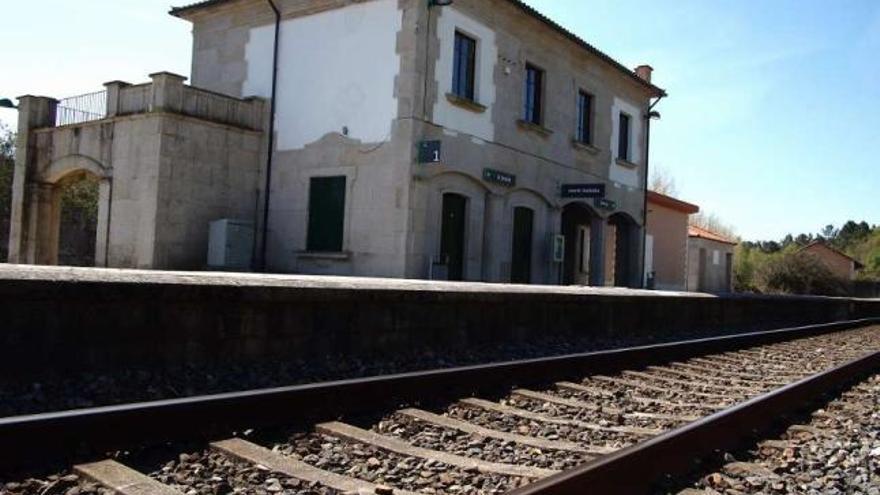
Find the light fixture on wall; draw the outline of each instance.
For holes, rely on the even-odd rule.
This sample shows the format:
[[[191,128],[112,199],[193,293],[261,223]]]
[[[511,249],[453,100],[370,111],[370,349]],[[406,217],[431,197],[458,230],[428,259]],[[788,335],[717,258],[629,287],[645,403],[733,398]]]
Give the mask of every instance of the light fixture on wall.
[[[14,104],[10,99],[4,98],[0,100],[0,108],[2,108],[17,109],[18,107],[14,105]]]
[[[429,0],[429,7],[433,7],[435,6],[440,7],[449,6],[453,4],[455,0]]]
[[[661,114],[657,111],[650,111],[648,115],[648,118],[654,120],[658,120],[661,118]]]

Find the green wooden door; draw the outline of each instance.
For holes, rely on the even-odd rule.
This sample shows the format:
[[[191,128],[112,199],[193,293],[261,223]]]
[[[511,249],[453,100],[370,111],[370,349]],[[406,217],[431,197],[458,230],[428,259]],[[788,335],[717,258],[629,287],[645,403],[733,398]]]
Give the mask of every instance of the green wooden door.
[[[464,279],[465,236],[467,205],[467,199],[463,196],[452,193],[443,194],[441,238],[441,258],[446,262],[448,271],[448,280],[460,281]]]
[[[527,284],[531,282],[531,266],[533,235],[533,221],[534,215],[533,210],[523,207],[518,207],[514,209],[513,242],[512,251],[511,282],[516,283]]]

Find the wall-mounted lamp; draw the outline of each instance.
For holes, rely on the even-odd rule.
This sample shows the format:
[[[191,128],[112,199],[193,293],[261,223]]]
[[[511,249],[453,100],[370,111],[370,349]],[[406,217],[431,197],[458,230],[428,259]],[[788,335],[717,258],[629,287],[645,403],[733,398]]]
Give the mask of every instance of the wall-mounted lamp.
[[[648,113],[648,118],[654,120],[658,120],[661,118],[661,114],[657,111],[652,111]]]
[[[433,7],[435,6],[440,7],[449,6],[453,4],[455,0],[429,0],[429,7]]]
[[[17,109],[18,107],[14,105],[14,104],[10,99],[4,98],[0,100],[0,108],[4,108]]]

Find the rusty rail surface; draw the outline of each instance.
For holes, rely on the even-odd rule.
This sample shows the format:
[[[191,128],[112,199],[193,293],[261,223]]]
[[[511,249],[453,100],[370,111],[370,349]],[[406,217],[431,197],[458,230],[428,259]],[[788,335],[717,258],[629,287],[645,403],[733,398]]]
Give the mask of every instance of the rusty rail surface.
[[[498,391],[505,388],[550,382],[572,376],[609,373],[742,348],[768,344],[875,324],[880,317],[656,345],[483,365],[198,397],[6,418],[0,420],[0,473],[43,466],[50,462],[71,462],[103,457],[106,452],[185,440],[206,440],[235,431],[295,424],[380,412],[383,408]],[[687,441],[713,442],[725,439],[725,428],[741,431],[752,423],[742,417],[750,411],[783,411],[794,397],[807,397],[821,391],[824,386],[876,363],[877,355],[873,360],[860,365],[852,364],[833,371],[829,378],[814,377],[785,388],[781,391],[747,403],[673,433]],[[594,479],[592,472],[620,473],[620,459],[646,459],[638,448],[653,448],[657,452],[669,453],[669,434],[634,449],[630,449],[524,489],[520,494],[554,493],[582,493],[582,479]],[[660,466],[674,467],[674,456],[665,456]],[[648,454],[653,462],[658,462],[657,454]],[[611,490],[606,493],[637,493]]]

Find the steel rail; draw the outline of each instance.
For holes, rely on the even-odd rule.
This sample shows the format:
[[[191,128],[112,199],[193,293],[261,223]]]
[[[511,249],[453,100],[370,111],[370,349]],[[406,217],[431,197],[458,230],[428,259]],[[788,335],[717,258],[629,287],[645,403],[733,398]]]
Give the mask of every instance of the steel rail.
[[[548,383],[565,378],[609,373],[742,348],[768,344],[880,323],[880,318],[869,318],[784,329],[555,357],[428,371],[243,392],[14,417],[0,418],[0,473],[44,466],[51,462],[77,462],[104,457],[106,452],[160,444],[171,441],[206,440],[248,429],[267,428],[380,412],[383,408],[504,391],[509,387]]]
[[[782,419],[808,410],[828,393],[864,379],[880,367],[880,352],[874,352],[827,371],[819,373],[765,394],[644,442],[600,458],[584,465],[512,491],[508,495],[571,495],[589,493],[608,495],[633,495],[654,493],[661,481],[692,474],[698,466],[700,460],[717,452],[748,446],[761,434],[770,431],[781,423]]]

